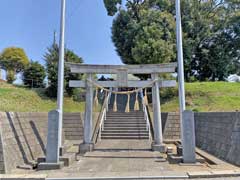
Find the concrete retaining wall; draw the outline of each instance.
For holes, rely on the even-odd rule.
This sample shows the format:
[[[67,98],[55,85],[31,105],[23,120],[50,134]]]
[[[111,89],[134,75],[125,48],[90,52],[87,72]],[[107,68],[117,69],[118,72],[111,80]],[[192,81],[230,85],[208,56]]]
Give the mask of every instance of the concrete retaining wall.
[[[220,158],[236,165],[240,165],[240,112],[218,112],[214,113],[210,112],[208,113],[195,113],[195,120],[196,142],[197,146],[202,149]]]
[[[240,112],[204,112],[202,113],[194,113],[195,121],[196,143],[197,146],[213,155],[231,163],[240,166]],[[180,140],[181,136],[180,127],[180,118],[178,113],[162,113],[161,118],[162,116],[163,134],[164,140]]]
[[[4,158],[3,147],[2,141],[1,128],[0,129],[0,174],[4,174],[5,172]]]
[[[47,131],[47,113],[0,113],[0,126],[2,133],[3,152],[4,156],[5,168],[6,173],[10,172],[10,171],[18,166],[29,164],[35,159],[40,156],[44,155],[45,151],[45,146]]]
[[[162,117],[163,131],[163,136],[164,140],[180,140],[181,136],[180,125],[180,120],[179,113],[170,112],[168,113],[162,113]]]
[[[176,140],[176,141],[180,140],[181,136],[180,127],[180,120],[179,113],[172,112],[166,113],[168,112],[163,112],[162,114],[161,112],[162,128],[163,136],[164,140]],[[150,112],[150,115],[152,123],[153,123],[153,112]],[[154,124],[153,125],[154,127]]]
[[[47,129],[48,113],[10,113],[0,112],[0,173],[9,173],[13,170],[18,166],[24,166],[30,164],[38,158],[45,155],[45,148],[47,137]],[[70,141],[76,141],[81,142],[83,138],[83,123],[84,113],[64,113],[63,117],[63,121],[64,139]],[[95,112],[93,115],[93,127],[97,120],[99,113]]]

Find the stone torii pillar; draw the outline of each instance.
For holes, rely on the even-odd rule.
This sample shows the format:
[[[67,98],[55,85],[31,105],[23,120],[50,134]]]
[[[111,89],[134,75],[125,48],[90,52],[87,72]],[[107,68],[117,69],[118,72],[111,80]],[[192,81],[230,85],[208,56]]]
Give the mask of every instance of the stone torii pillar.
[[[86,152],[92,151],[94,147],[94,142],[93,144],[91,140],[92,136],[92,125],[93,107],[93,86],[91,82],[93,80],[92,76],[94,76],[90,73],[87,74],[86,87],[86,103],[85,107],[84,124],[84,133],[83,142],[84,143],[80,144],[79,149],[80,153],[83,154]]]
[[[154,129],[154,141],[152,144],[152,150],[162,152],[162,153],[166,152],[166,147],[163,143],[162,127],[161,114],[160,99],[159,90],[159,86],[158,81],[156,81],[153,86],[152,89],[152,95],[153,111]],[[152,74],[151,73],[152,80],[158,80],[158,74],[156,73]]]

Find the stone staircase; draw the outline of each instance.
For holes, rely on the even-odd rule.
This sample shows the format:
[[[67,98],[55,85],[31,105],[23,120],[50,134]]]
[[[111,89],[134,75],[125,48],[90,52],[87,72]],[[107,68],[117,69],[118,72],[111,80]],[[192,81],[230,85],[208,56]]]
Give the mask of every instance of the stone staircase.
[[[144,113],[141,111],[132,111],[128,113],[124,112],[116,112],[110,111],[108,112],[107,113],[106,119],[104,122],[104,128],[102,132],[101,137],[103,139],[130,139],[128,140],[135,139],[149,139],[149,135],[146,122],[144,118]]]

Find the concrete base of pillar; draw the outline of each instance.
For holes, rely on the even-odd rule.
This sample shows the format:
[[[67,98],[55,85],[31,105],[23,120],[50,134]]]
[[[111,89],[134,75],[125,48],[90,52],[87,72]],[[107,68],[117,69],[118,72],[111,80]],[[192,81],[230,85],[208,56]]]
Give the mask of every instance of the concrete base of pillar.
[[[68,166],[72,164],[74,162],[75,158],[75,154],[67,154],[64,156],[60,156],[59,159],[60,162],[63,162],[64,166]],[[44,163],[46,162],[46,158],[44,157],[40,157],[38,158],[37,159],[37,164]]]
[[[37,169],[38,170],[53,170],[60,169],[64,167],[64,163],[63,162],[55,163],[50,163],[42,162],[44,163],[39,163]]]
[[[86,154],[84,153],[89,152],[93,151],[94,147],[94,144],[92,143],[83,143],[79,145],[79,154]]]
[[[199,156],[197,156],[196,161],[197,162],[189,163],[184,163],[183,161],[183,157],[181,156],[175,155],[177,154],[170,153],[168,154],[167,155],[167,159],[170,164],[177,164],[189,166],[190,164],[190,166],[193,165],[198,166],[205,163],[206,161],[203,157]]]
[[[168,154],[167,155],[167,159],[170,164],[177,164],[182,163],[182,156],[175,155],[175,154],[170,153]]]
[[[153,151],[157,151],[162,153],[166,153],[167,152],[167,148],[165,144],[158,144],[152,143],[152,149]]]

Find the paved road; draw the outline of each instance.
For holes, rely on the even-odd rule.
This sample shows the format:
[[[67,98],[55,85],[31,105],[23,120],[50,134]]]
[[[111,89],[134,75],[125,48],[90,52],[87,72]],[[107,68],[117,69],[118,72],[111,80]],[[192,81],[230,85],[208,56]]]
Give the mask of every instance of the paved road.
[[[229,170],[233,170],[233,166],[226,164],[216,165],[212,167],[207,164],[203,164],[200,166],[185,166],[169,164],[166,160],[166,155],[151,151],[151,143],[147,140],[102,140],[96,144],[95,149],[93,152],[86,153],[84,156],[80,157],[78,162],[76,162],[69,167],[62,169],[60,174],[55,171],[48,172],[48,177],[54,177],[58,178],[63,177],[90,177],[94,178],[103,177],[152,177],[149,179],[153,179],[155,177],[174,177],[172,176],[181,177],[188,177],[187,172],[207,172]],[[230,178],[227,179],[231,180]]]

